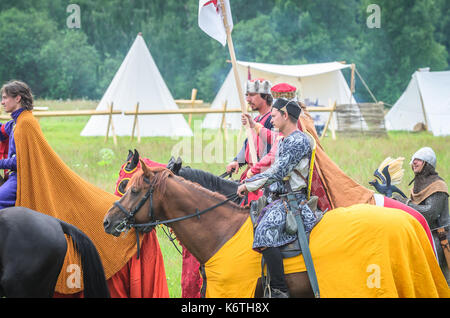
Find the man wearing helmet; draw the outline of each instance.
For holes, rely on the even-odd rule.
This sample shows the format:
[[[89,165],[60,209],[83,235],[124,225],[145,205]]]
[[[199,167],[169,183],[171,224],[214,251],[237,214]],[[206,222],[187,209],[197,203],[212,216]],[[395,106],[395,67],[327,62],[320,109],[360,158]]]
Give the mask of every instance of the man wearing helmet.
[[[414,182],[414,186],[411,190],[410,198],[406,199],[397,195],[393,198],[404,203],[421,213],[427,221],[433,235],[440,265],[448,282],[450,278],[448,261],[450,258],[450,254],[444,255],[445,249],[449,254],[448,239],[449,215],[448,188],[444,180],[438,174],[435,170],[437,158],[431,147],[423,147],[412,156],[410,164],[415,176],[410,184]]]
[[[254,118],[254,121],[266,128],[270,131],[273,127],[271,123],[271,108],[273,99],[271,93],[271,84],[268,80],[260,79],[256,79],[254,80],[248,80],[246,87],[246,101],[253,111],[258,111],[259,115]],[[226,170],[227,173],[233,172],[237,173],[240,167],[246,164],[248,165],[247,169],[241,174],[241,180],[245,179],[248,169],[257,162],[252,162],[251,163],[248,142],[247,138],[242,148],[235,158],[227,165]],[[257,154],[257,161],[258,161],[270,151],[271,145],[271,138],[267,138],[267,136],[259,136],[254,134],[253,143],[254,141]]]

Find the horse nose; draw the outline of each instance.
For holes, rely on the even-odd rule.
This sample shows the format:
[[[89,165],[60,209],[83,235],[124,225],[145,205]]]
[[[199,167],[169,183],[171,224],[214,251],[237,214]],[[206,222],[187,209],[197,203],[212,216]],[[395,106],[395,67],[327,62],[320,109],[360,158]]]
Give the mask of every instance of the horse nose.
[[[105,231],[107,232],[108,229],[110,225],[110,221],[109,220],[105,218],[103,224]]]

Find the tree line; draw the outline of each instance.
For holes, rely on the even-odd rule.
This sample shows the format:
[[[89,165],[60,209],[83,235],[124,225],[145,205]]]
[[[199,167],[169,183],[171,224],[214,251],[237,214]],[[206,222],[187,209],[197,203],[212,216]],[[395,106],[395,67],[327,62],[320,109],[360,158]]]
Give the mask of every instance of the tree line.
[[[0,80],[20,79],[29,83],[37,97],[55,99],[79,98],[100,99],[128,51],[138,32],[142,32],[151,53],[174,98],[189,98],[192,87],[198,89],[198,98],[212,101],[230,68],[228,50],[206,35],[198,26],[198,1],[152,0],[121,1],[117,0],[1,0],[0,5]],[[377,99],[393,105],[408,83],[413,72],[422,67],[430,67],[432,71],[447,70],[450,60],[449,54],[450,2],[445,0],[348,0],[344,1],[326,0],[230,0],[234,24],[232,36],[238,60],[279,64],[292,64],[343,61],[354,63]],[[356,81],[357,100],[369,102],[370,98],[360,81]],[[379,23],[376,28],[370,23],[374,12],[368,9],[375,3],[379,9]],[[69,23],[76,12],[67,7],[72,3],[79,7],[79,25]],[[344,76],[350,77],[345,69]]]

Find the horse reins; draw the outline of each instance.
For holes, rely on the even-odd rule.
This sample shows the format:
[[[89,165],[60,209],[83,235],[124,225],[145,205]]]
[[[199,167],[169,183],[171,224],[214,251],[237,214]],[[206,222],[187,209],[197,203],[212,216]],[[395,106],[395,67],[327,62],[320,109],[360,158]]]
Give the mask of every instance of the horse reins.
[[[201,215],[213,210],[218,207],[225,204],[230,201],[236,198],[237,194],[233,193],[226,196],[227,198],[226,200],[219,202],[219,203],[204,210],[200,211],[196,209],[195,213],[171,219],[160,221],[155,219],[154,214],[153,203],[153,199],[154,187],[152,184],[149,189],[139,202],[134,208],[135,209],[129,211],[118,201],[114,202],[114,206],[118,207],[122,213],[123,213],[127,216],[115,227],[115,231],[122,232],[129,230],[131,227],[135,228],[136,237],[137,241],[137,259],[139,259],[139,254],[140,250],[139,243],[139,234],[137,229],[142,228],[153,228],[158,225],[165,225],[195,217],[199,219]],[[151,222],[139,224],[135,223],[135,216],[143,206],[149,199],[149,214]],[[150,184],[149,178],[144,177],[144,182]]]

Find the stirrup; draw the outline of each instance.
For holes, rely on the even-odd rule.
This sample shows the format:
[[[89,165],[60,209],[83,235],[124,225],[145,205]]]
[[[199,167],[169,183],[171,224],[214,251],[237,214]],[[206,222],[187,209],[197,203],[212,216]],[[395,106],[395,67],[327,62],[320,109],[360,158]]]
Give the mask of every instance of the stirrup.
[[[289,298],[290,296],[289,292],[284,292],[278,289],[273,288],[269,288],[270,290],[270,298]]]

